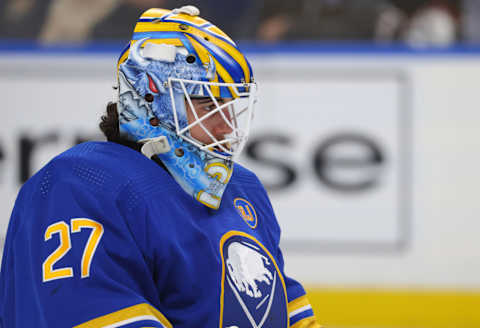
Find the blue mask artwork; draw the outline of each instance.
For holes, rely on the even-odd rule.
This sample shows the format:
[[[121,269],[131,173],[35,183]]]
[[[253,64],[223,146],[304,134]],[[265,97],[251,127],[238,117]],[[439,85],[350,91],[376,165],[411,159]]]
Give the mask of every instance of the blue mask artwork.
[[[130,140],[143,143],[142,152],[148,157],[157,156],[184,191],[206,206],[216,209],[220,206],[222,195],[231,176],[234,164],[229,156],[217,151],[206,151],[193,142],[187,130],[183,136],[177,132],[189,126],[186,113],[186,96],[210,94],[204,81],[209,81],[215,72],[215,64],[203,65],[200,60],[193,64],[188,58],[189,53],[182,48],[165,45],[157,45],[141,48],[147,39],[143,39],[136,42],[131,48],[128,59],[118,67],[119,96],[117,107],[119,119],[120,134]],[[179,78],[186,83],[174,82]]]

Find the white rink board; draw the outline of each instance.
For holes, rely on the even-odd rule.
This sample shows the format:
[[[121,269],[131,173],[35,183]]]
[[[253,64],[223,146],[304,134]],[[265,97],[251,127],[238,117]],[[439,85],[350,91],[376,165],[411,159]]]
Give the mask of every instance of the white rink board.
[[[251,142],[261,142],[256,155],[287,165],[297,174],[294,182],[270,193],[283,230],[282,241],[289,274],[306,283],[341,285],[433,286],[480,287],[480,261],[478,255],[478,240],[480,204],[478,197],[480,154],[478,83],[480,74],[480,57],[377,56],[364,54],[360,56],[294,55],[280,54],[275,56],[255,55],[251,59],[260,87],[260,97]],[[64,57],[29,55],[0,55],[0,90],[2,98],[2,128],[0,135],[0,234],[3,239],[15,196],[19,187],[20,139],[22,135],[39,143],[30,156],[32,171],[37,170],[53,156],[72,145],[77,137],[99,137],[96,125],[107,101],[111,99],[115,56],[85,57],[71,55]],[[344,134],[360,135],[374,141],[383,155],[381,165],[371,165],[368,149],[355,143],[344,143],[323,153],[322,170],[332,181],[352,183],[371,178],[377,183],[361,192],[338,191],[319,179],[314,163],[319,147],[327,141]],[[244,157],[242,161],[268,184],[278,184],[284,176],[281,168]],[[269,140],[266,136],[280,137],[283,141]]]
[[[99,131],[96,127],[106,103],[112,97],[112,68],[109,61],[89,58],[82,60],[65,57],[48,57],[33,60],[28,56],[20,56],[14,60],[0,56],[0,87],[2,99],[2,122],[4,127],[0,133],[0,147],[3,157],[0,163],[0,224],[2,244],[10,213],[20,185],[21,148],[20,143],[22,135],[39,144],[31,153],[30,159],[31,173],[37,171],[54,156],[73,145],[77,136],[89,137],[93,136],[100,137]]]
[[[408,214],[404,209],[409,207],[408,190],[410,183],[405,166],[409,158],[400,156],[409,145],[409,107],[403,97],[407,97],[407,83],[401,71],[377,69],[367,70],[361,68],[345,71],[340,67],[336,69],[297,69],[282,75],[281,71],[271,77],[268,71],[260,69],[259,76],[261,94],[259,100],[254,130],[256,135],[268,132],[290,137],[290,145],[264,148],[265,156],[288,162],[297,172],[297,180],[289,187],[272,194],[272,201],[283,230],[283,237],[286,244],[308,251],[328,248],[355,249],[359,247],[375,247],[383,249],[401,248],[406,238],[406,226],[409,220]],[[372,152],[367,146],[354,140],[339,141],[324,152],[319,150],[326,141],[352,134],[373,142],[381,153],[383,159],[381,164],[369,163]],[[349,187],[371,180],[373,185],[362,190],[347,190],[327,184],[315,171],[314,157],[325,158],[326,163],[322,170],[328,180]],[[245,158],[244,162],[249,166],[265,181],[275,179],[276,169]]]

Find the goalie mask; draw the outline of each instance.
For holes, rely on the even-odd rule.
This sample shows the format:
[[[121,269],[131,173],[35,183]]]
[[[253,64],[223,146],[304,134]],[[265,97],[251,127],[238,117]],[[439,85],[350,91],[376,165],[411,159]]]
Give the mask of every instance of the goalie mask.
[[[118,61],[118,79],[119,95],[117,104],[121,135],[129,139],[143,144],[141,151],[146,157],[158,156],[169,172],[184,190],[206,206],[217,209],[220,205],[221,197],[232,174],[234,161],[238,156],[247,140],[255,99],[256,88],[249,63],[230,38],[218,28],[198,16],[199,12],[196,7],[187,6],[175,10],[151,9],[142,14],[136,25],[132,39]]]

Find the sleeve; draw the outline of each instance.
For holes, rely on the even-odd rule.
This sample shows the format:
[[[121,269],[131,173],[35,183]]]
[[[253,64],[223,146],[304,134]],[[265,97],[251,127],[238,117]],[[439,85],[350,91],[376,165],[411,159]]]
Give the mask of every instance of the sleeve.
[[[285,281],[288,303],[288,313],[291,328],[319,328],[321,327],[315,316],[311,305],[307,297],[306,292],[302,285],[300,283],[286,275],[284,270],[285,266],[283,255],[279,245],[280,243],[281,229],[275,216],[273,208],[265,190],[264,194],[267,207],[271,214],[266,217],[273,218],[267,225],[268,232],[271,238],[274,248],[276,248],[276,256],[280,270],[282,271]]]
[[[315,316],[311,305],[308,299],[306,292],[300,283],[284,274],[288,303],[288,313],[291,328],[319,328],[321,327]],[[283,272],[284,266],[283,256],[280,249],[278,248],[277,257],[279,264]]]
[[[105,327],[126,327],[130,328],[151,327],[173,327],[162,313],[157,289],[152,273],[152,264],[142,245],[146,234],[145,217],[147,213],[146,205],[136,202],[132,194],[111,193],[107,190],[85,188],[75,184],[63,182],[55,184],[48,192],[37,192],[29,205],[25,206],[18,224],[15,235],[8,237],[4,264],[8,268],[2,268],[2,283],[12,282],[8,289],[2,288],[1,305],[10,312],[3,314],[2,328],[33,327],[45,328],[66,327],[82,328]]]
[[[5,242],[3,246],[3,251],[0,276],[0,328],[7,327],[6,323],[10,321],[10,314],[14,311],[13,302],[5,302],[6,295],[8,295],[15,283],[14,276],[10,273],[14,265],[14,262],[12,257],[11,242],[11,237],[14,233],[15,225],[13,224],[18,216],[18,204],[22,202],[20,194],[16,202],[10,218],[10,223],[7,230]]]

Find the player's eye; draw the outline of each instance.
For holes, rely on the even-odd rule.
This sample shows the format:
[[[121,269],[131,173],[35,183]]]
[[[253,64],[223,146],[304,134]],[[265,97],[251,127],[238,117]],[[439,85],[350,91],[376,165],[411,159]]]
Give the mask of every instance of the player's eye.
[[[197,103],[197,108],[199,108],[205,111],[210,111],[214,110],[218,108],[214,101],[210,98],[206,98],[199,100]],[[225,100],[221,98],[217,98],[216,100],[218,104],[218,106],[222,106],[225,102]]]
[[[203,108],[208,111],[211,111],[217,108],[217,107],[213,102],[205,105],[204,106]]]
[[[210,111],[216,109],[217,107],[213,101],[206,101],[199,104],[201,109],[206,111]]]

